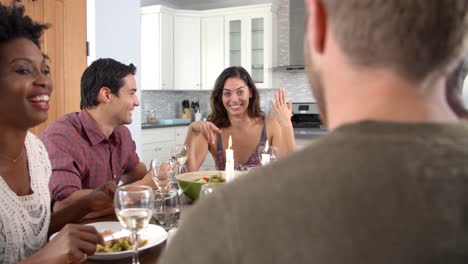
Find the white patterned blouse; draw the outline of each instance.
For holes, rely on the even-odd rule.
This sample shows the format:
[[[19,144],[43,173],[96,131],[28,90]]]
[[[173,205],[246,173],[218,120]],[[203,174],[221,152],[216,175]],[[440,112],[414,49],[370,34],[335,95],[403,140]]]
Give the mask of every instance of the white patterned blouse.
[[[25,142],[26,154],[27,154],[29,171],[31,188],[33,193],[25,196],[19,196],[11,190],[1,176],[0,179],[0,263],[16,263],[26,257],[31,255],[42,247],[47,239],[47,234],[50,222],[51,213],[50,208],[50,196],[48,187],[48,183],[51,173],[51,168],[50,163],[46,149],[41,141],[34,135],[28,132]]]

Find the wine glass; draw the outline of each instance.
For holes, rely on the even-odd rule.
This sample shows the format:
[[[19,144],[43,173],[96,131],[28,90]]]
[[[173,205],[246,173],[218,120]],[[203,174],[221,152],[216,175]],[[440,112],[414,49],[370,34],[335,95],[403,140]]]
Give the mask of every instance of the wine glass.
[[[201,200],[204,197],[208,196],[215,192],[225,184],[222,183],[206,183],[202,185],[200,189],[200,193],[199,195]]]
[[[114,201],[115,211],[120,222],[124,227],[126,229],[132,233],[133,253],[133,257],[132,264],[139,264],[138,253],[138,231],[146,227],[148,224],[152,216],[152,211],[154,199],[154,195],[153,191],[150,187],[137,185],[131,186],[123,186],[116,189]]]
[[[166,191],[172,181],[172,175],[174,172],[174,163],[171,158],[171,160],[159,160],[153,159],[150,163],[150,170],[153,181],[154,181],[158,188],[164,192]]]
[[[171,157],[174,161],[176,163],[176,167],[177,175],[181,173],[181,170],[182,168],[185,164],[188,158],[188,154],[189,148],[188,146],[184,144],[185,145],[176,145],[172,147],[171,152]]]
[[[274,146],[271,146],[269,151],[270,155],[270,162],[274,162],[274,161],[278,160],[279,156],[279,151],[278,147]]]
[[[270,146],[266,149],[265,150],[265,146],[261,145],[258,148],[258,155],[260,162],[262,165],[266,165],[277,160],[279,156],[279,149],[275,146]]]
[[[180,216],[180,206],[178,194],[174,188],[171,188],[164,192],[161,190],[155,190],[154,195],[155,193],[154,207],[153,211],[153,215],[158,222],[160,226],[164,228],[167,231],[172,229],[176,227]]]

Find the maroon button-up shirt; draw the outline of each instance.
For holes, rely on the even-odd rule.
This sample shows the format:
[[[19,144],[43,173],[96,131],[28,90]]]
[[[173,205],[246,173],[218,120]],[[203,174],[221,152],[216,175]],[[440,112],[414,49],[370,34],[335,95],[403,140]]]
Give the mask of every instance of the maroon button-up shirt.
[[[96,123],[86,110],[82,110],[81,112],[71,113],[64,116],[49,126],[42,134],[41,138],[48,151],[52,167],[52,175],[49,182],[49,187],[51,194],[52,202],[59,201],[65,198],[75,191],[82,189],[93,189],[111,180],[118,183],[122,175],[131,170],[139,163],[139,158],[136,152],[136,147],[129,130],[126,126],[120,126],[115,129],[108,139],[105,136],[99,129]]]

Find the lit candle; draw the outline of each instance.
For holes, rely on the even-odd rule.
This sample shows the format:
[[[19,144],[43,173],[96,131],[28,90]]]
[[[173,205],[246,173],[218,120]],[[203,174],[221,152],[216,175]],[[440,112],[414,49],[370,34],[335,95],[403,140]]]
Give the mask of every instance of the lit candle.
[[[261,164],[264,166],[270,163],[270,155],[268,151],[269,151],[269,147],[268,140],[266,140],[265,148],[264,149],[261,155]]]
[[[230,134],[229,139],[228,147],[226,150],[226,159],[225,168],[226,182],[231,182],[234,178],[234,159],[232,145],[232,138]]]

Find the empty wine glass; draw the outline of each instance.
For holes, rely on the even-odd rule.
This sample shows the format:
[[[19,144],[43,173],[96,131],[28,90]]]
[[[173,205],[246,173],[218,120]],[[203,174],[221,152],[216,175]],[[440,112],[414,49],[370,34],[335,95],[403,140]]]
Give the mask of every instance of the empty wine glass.
[[[150,163],[150,170],[152,178],[155,183],[160,190],[165,191],[168,189],[172,181],[172,176],[174,172],[174,164],[172,160],[159,160],[153,159]]]
[[[132,233],[133,253],[133,257],[132,264],[139,264],[138,253],[138,231],[146,227],[148,224],[152,216],[152,211],[154,199],[154,195],[153,191],[150,187],[144,186],[134,185],[132,186],[123,186],[116,189],[114,200],[115,212],[120,222],[124,227],[126,229]]]
[[[200,199],[204,199],[202,198],[210,195],[215,192],[225,184],[222,183],[206,183],[202,185],[200,189],[200,193],[199,195]]]
[[[164,192],[160,190],[155,190],[154,195],[155,193],[154,207],[153,211],[153,215],[158,222],[161,227],[162,227],[167,231],[177,226],[178,221],[180,217],[180,205],[177,190],[171,188]]]
[[[265,166],[266,165],[277,160],[279,156],[279,149],[275,146],[270,146],[266,148],[265,146],[261,145],[258,148],[258,155],[261,165]]]
[[[180,174],[181,172],[182,167],[184,166],[188,158],[188,154],[189,148],[187,145],[176,145],[172,147],[171,152],[171,157],[174,161],[176,164],[176,168],[177,174]]]
[[[269,151],[270,155],[270,162],[274,162],[274,161],[278,160],[279,156],[279,151],[278,147],[274,146],[271,146]]]

